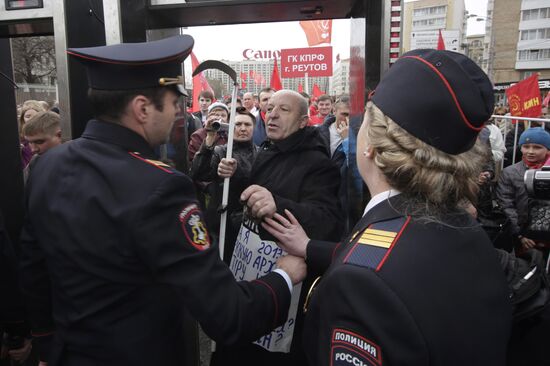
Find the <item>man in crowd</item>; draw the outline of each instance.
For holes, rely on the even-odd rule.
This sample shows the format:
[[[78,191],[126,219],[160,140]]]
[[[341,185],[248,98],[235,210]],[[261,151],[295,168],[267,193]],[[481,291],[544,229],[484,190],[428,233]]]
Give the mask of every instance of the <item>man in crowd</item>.
[[[515,164],[507,167],[502,171],[496,190],[497,197],[507,216],[511,220],[513,234],[517,239],[516,244],[522,248],[526,249],[538,247],[538,243],[525,235],[524,228],[528,225],[529,199],[524,180],[525,172],[529,169],[537,169],[542,167],[549,156],[550,146],[550,134],[541,127],[536,127],[527,129],[521,134],[518,145],[520,146],[522,154],[522,160]]]
[[[332,113],[332,99],[329,95],[323,94],[317,100],[317,107],[318,113],[310,117],[309,125],[311,126],[318,125],[322,124],[327,117]]]
[[[272,88],[268,87],[261,90],[259,94],[259,112],[256,118],[253,140],[256,145],[260,146],[265,140],[267,136],[266,131],[266,115],[268,102],[271,97],[276,91]]]
[[[341,235],[342,223],[338,201],[338,191],[340,179],[338,169],[331,161],[326,147],[317,128],[307,126],[309,119],[307,114],[308,106],[307,102],[299,93],[289,90],[282,90],[273,94],[267,105],[267,142],[263,144],[252,166],[250,177],[250,185],[242,193],[240,199],[248,207],[248,215],[258,220],[272,217],[276,212],[283,213],[288,210],[305,223],[304,228],[312,237],[339,240]],[[298,309],[289,353],[277,352],[270,352],[256,345],[239,348],[222,349],[214,355],[212,365],[302,365],[306,364],[301,345],[301,333],[303,321],[303,303],[312,278],[308,278],[304,283],[299,298]],[[230,176],[235,170],[235,165],[221,161],[220,171]],[[272,236],[260,229],[261,240],[273,240]]]
[[[256,117],[258,112],[255,106],[255,102],[254,95],[250,92],[248,92],[243,95],[242,104],[243,108],[244,107],[251,113]]]
[[[61,132],[60,118],[57,113],[49,111],[36,113],[23,127],[22,132],[29,145],[34,156],[24,170],[24,179],[26,182],[30,170],[36,161],[36,159],[50,149],[59,145],[62,143]]]
[[[305,277],[305,264],[294,257],[286,257],[279,261],[279,269],[253,282],[236,282],[228,268],[220,259],[217,247],[212,245],[189,177],[154,159],[153,147],[166,141],[179,109],[178,98],[185,91],[180,83],[181,64],[191,51],[193,40],[190,36],[177,36],[157,41],[67,50],[86,67],[90,87],[89,96],[96,119],[88,122],[82,137],[60,146],[41,157],[29,175],[26,203],[27,215],[21,241],[21,271],[23,290],[27,299],[35,341],[50,366],[67,365],[105,365],[109,366],[152,365],[178,366],[186,364],[185,344],[194,340],[185,338],[184,311],[188,310],[208,335],[222,345],[254,340],[285,321],[290,299],[290,286]]]
[[[211,91],[207,90],[202,90],[199,94],[198,101],[200,109],[200,110],[194,113],[193,114],[197,117],[198,117],[201,122],[203,126],[206,122],[208,111],[209,106],[214,102],[214,96]],[[188,134],[190,135],[193,133],[191,132]]]

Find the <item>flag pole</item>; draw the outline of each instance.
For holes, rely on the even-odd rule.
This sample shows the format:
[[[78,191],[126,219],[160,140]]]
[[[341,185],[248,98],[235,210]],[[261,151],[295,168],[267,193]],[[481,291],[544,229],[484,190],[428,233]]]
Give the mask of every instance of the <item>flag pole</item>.
[[[308,73],[306,72],[304,76],[305,92],[306,93],[309,95],[310,95],[309,88]]]

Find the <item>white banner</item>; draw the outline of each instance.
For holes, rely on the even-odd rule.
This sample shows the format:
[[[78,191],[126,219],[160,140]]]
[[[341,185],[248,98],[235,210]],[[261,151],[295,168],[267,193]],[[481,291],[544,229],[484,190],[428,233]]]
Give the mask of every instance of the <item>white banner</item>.
[[[230,265],[231,270],[237,280],[244,280],[249,281],[257,279],[273,271],[276,267],[276,260],[285,253],[275,242],[261,239],[259,235],[258,226],[254,221],[244,218],[235,245]],[[287,319],[284,324],[273,331],[254,342],[256,344],[271,352],[281,352],[288,353],[291,346],[301,287],[301,283],[293,288],[290,307]]]
[[[439,35],[439,30],[434,30],[432,31],[415,31],[411,32],[411,39],[410,48],[411,50],[420,49],[436,49],[438,41]],[[448,50],[458,52],[460,51],[459,34],[459,30],[442,30],[442,35],[445,45],[445,49]]]

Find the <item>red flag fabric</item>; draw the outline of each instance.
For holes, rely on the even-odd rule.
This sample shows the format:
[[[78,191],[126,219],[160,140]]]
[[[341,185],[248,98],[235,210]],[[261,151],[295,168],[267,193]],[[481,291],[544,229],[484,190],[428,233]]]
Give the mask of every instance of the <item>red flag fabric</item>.
[[[548,92],[542,103],[542,105],[548,107],[550,103],[550,92]]]
[[[254,81],[257,85],[262,86],[266,84],[266,83],[265,79],[261,73],[256,73],[255,72]]]
[[[299,82],[298,88],[298,92],[301,93],[303,92],[303,85],[300,83]]]
[[[316,20],[312,21],[300,21],[300,25],[304,31],[307,39],[309,47],[325,43],[331,44],[332,20]]]
[[[279,74],[277,58],[275,58],[274,61],[274,67],[272,72],[271,79],[270,87],[278,91],[283,89],[281,80]]]
[[[437,46],[437,50],[445,50],[445,45],[444,40],[443,38],[441,29],[439,29],[439,33]]]
[[[326,93],[322,91],[321,90],[318,85],[314,83],[312,93],[315,98],[317,98],[322,95]]]
[[[214,94],[213,90],[210,86],[208,82],[202,72],[197,75],[193,77],[193,101],[192,105],[193,105],[192,111],[195,112],[200,110],[200,106],[198,102],[199,95],[202,90],[208,90]],[[194,70],[199,66],[199,62],[194,53],[192,51],[191,53],[192,69]]]
[[[540,117],[542,110],[541,96],[538,81],[538,75],[536,74],[526,79],[525,79],[510,87],[506,91],[511,116],[532,117]]]

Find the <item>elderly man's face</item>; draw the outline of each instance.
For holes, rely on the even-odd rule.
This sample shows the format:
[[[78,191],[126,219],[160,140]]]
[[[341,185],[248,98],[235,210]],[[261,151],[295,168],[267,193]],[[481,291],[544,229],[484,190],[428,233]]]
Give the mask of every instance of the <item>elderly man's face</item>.
[[[254,98],[252,94],[250,93],[246,93],[243,95],[242,104],[248,111],[254,107]]]
[[[267,128],[267,137],[274,141],[278,141],[283,140],[303,127],[307,124],[307,115],[303,115],[300,110],[300,96],[289,92],[282,91],[274,94],[270,99],[267,106],[267,114],[266,118]]]

